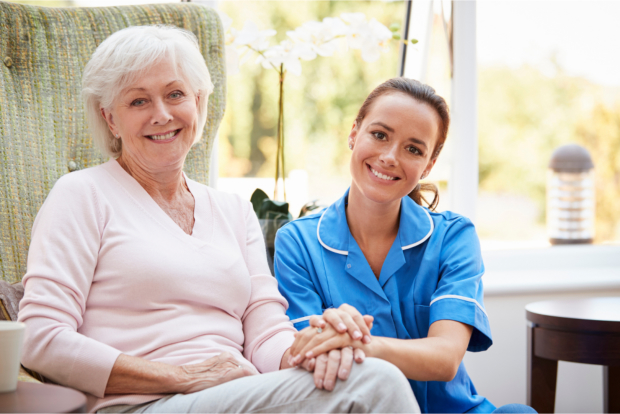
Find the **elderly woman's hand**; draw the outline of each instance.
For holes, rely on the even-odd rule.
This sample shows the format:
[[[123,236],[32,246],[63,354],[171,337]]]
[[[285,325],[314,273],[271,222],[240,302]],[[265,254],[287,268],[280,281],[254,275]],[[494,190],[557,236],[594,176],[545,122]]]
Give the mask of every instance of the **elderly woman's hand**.
[[[314,381],[316,388],[331,391],[335,387],[336,379],[346,380],[350,374],[353,362],[353,350],[348,347],[341,349],[336,349],[332,350],[328,353],[320,355],[316,358],[306,358],[298,365],[313,374]]]
[[[340,350],[348,347],[354,354],[355,359],[358,363],[362,362],[365,356],[364,349],[367,346],[359,340],[355,341],[346,333],[338,333],[330,324],[326,324],[325,328],[320,331],[315,327],[311,326],[299,331],[296,335],[296,339],[290,351],[292,356],[291,361],[292,365],[298,365],[309,359],[314,358],[318,359],[322,354],[326,354],[333,350]]]
[[[229,352],[225,352],[197,364],[178,366],[148,360],[138,357],[121,354],[117,359],[109,376],[105,391],[105,395],[114,394],[161,394],[192,393],[236,379],[258,373],[254,368],[241,364]]]
[[[296,335],[296,339],[290,350],[291,364],[299,364],[305,361],[305,354],[311,350],[314,357],[328,351],[344,346],[353,346],[355,359],[359,364],[366,357],[361,347],[352,345],[357,342],[368,345],[371,341],[370,331],[374,318],[369,315],[362,315],[352,306],[344,304],[337,309],[327,309],[322,316],[311,316],[310,321],[310,327],[306,328]],[[318,333],[320,331],[329,327],[333,331],[324,335]],[[312,349],[319,344],[323,344],[320,348]],[[333,339],[336,333],[340,334],[337,339]],[[345,337],[347,332],[350,342]],[[334,344],[344,344],[339,347]]]
[[[229,381],[248,376],[257,374],[256,370],[245,365],[239,364],[232,354],[225,352],[197,364],[185,365],[180,367],[179,392],[186,394],[193,393],[204,389],[213,387]]]

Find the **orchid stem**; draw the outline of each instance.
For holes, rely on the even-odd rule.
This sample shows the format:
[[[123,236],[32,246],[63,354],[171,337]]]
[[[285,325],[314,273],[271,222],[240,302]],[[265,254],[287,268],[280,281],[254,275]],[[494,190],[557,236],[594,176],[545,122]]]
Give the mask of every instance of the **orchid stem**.
[[[274,201],[277,196],[278,180],[281,174],[283,181],[283,200],[286,201],[285,176],[284,149],[284,121],[283,88],[285,73],[283,64],[281,63],[279,71],[279,110],[277,130],[277,141],[276,164],[274,195]]]

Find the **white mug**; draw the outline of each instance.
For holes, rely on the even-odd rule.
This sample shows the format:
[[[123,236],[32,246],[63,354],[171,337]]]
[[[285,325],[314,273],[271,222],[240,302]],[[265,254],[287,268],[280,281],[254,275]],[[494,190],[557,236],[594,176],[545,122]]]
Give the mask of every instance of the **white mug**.
[[[5,392],[11,392],[16,390],[20,364],[22,345],[25,327],[26,325],[20,322],[4,321],[0,321],[0,393]]]

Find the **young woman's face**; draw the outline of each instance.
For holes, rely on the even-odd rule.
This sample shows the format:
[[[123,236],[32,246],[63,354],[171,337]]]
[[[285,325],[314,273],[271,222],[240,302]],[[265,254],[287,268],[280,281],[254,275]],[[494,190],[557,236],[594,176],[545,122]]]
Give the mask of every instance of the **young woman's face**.
[[[348,140],[353,147],[350,169],[352,176],[352,191],[358,191],[366,198],[378,203],[389,203],[400,199],[411,192],[423,176],[427,176],[436,161],[432,156],[438,136],[440,119],[435,110],[427,104],[418,101],[400,92],[395,92],[380,96],[375,100],[360,125],[354,125]]]

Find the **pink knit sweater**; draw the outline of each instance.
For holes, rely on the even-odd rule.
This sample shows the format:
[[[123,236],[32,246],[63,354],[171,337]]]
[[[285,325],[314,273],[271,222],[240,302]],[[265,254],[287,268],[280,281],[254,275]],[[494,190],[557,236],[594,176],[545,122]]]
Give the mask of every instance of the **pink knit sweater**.
[[[113,365],[120,353],[178,366],[201,362],[227,350],[242,363],[254,366],[260,373],[278,370],[282,356],[292,343],[295,330],[285,313],[288,303],[278,292],[276,279],[270,275],[262,234],[250,203],[232,195],[216,191],[186,178],[195,200],[195,225],[191,236],[184,233],[135,180],[123,170],[114,159],[100,166],[65,175],[56,183],[38,214],[33,227],[26,274],[23,279],[26,293],[20,305],[19,320],[26,324],[22,363],[56,382],[88,393],[89,411],[117,404],[138,404],[163,397],[159,395],[103,395]]]

